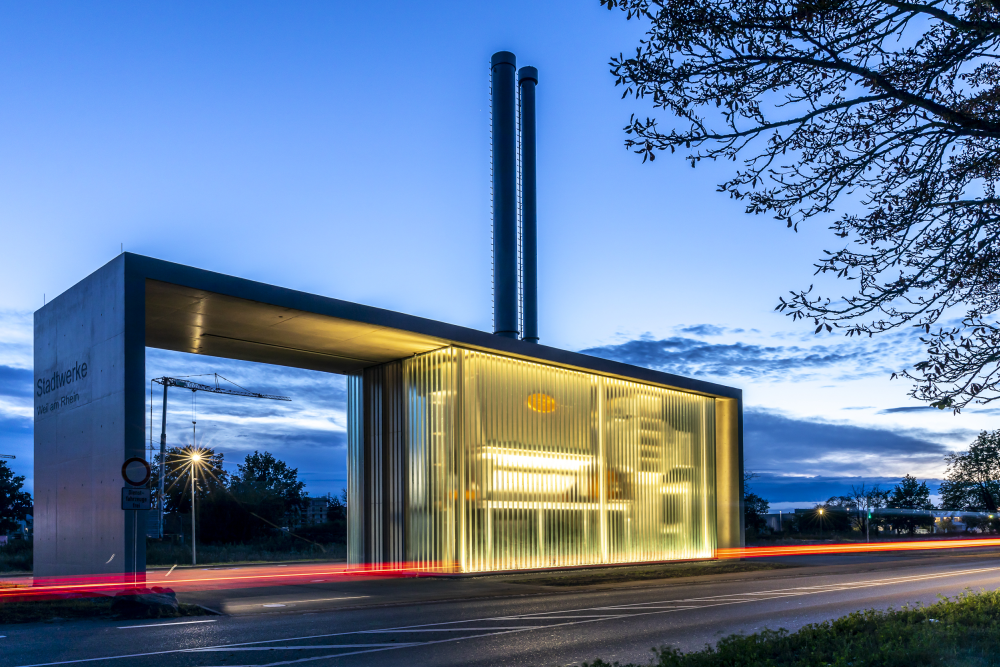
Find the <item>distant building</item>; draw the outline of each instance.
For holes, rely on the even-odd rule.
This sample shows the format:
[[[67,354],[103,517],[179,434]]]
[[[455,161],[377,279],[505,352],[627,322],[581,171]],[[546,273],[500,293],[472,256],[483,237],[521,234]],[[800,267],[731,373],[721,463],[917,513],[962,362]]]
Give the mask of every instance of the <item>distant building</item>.
[[[327,522],[327,513],[329,506],[329,497],[310,498],[308,497],[303,500],[303,525],[315,525]]]

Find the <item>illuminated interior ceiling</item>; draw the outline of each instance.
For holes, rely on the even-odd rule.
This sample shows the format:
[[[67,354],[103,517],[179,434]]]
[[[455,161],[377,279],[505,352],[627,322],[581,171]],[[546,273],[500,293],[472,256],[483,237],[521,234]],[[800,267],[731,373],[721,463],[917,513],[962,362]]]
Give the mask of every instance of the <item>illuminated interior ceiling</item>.
[[[154,280],[146,280],[146,343],[148,347],[337,373],[356,372],[363,368],[433,350],[448,344],[445,340],[417,333],[283,307]]]

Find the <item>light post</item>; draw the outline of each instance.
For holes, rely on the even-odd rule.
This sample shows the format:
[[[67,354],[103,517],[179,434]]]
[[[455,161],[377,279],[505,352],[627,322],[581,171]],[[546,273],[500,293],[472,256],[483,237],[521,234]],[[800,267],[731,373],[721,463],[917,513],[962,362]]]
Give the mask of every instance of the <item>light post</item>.
[[[191,456],[191,505],[192,549],[192,565],[196,565],[196,524],[195,507],[196,479],[197,465],[201,458],[200,454],[196,453]]]
[[[192,566],[197,565],[196,556],[196,516],[195,512],[196,482],[197,468],[202,459],[202,455],[196,444],[196,440],[193,437],[192,452],[190,459],[191,471],[191,523],[192,533],[191,537],[192,555]],[[193,428],[193,436],[196,436],[196,422],[192,420]]]
[[[822,521],[823,521],[824,510],[825,509],[821,508],[818,511],[819,516],[820,530],[820,535],[822,538],[823,530],[823,525]]]

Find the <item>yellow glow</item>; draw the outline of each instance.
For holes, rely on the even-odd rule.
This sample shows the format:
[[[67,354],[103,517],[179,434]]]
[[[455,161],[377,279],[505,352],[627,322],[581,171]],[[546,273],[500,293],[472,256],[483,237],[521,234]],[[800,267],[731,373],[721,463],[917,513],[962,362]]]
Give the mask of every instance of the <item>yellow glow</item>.
[[[534,473],[522,472],[494,471],[492,480],[494,489],[498,491],[554,494],[561,493],[569,489],[577,480],[576,476],[564,475],[549,473]]]
[[[689,559],[711,557],[716,547],[715,513],[725,509],[716,504],[715,400],[653,385],[596,375],[466,349],[446,348],[399,361],[407,396],[403,409],[402,450],[407,461],[392,478],[403,480],[409,498],[407,563],[454,563],[454,571],[467,572]],[[350,385],[355,406],[363,404],[359,385]],[[349,561],[361,564],[364,554],[351,551]],[[356,458],[363,449],[360,441],[352,440]],[[363,479],[363,470],[352,468],[353,479]],[[352,494],[359,508],[364,500]]]
[[[554,398],[544,393],[535,393],[528,396],[527,403],[528,407],[535,412],[547,414],[555,411],[556,407],[556,402]]]
[[[492,459],[496,465],[507,468],[525,468],[533,470],[544,470],[577,471],[592,464],[593,456],[566,454],[558,457],[544,452],[532,452],[527,450],[487,447],[481,457]]]

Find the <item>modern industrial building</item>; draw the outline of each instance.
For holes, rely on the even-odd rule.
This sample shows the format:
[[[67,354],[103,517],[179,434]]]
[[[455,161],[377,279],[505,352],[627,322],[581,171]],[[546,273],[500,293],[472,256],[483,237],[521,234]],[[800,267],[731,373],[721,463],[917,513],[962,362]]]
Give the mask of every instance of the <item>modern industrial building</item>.
[[[742,405],[741,390],[544,346],[538,343],[534,235],[534,67],[516,70],[512,53],[493,57],[495,333],[484,332],[124,253],[35,313],[35,578],[81,575],[141,577],[145,570],[144,511],[121,510],[122,462],[144,455],[146,439],[145,348],[150,347],[348,375],[348,562],[356,568],[412,568],[441,574],[713,558],[719,548],[742,547]]]

